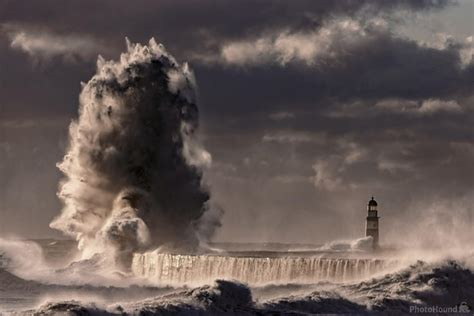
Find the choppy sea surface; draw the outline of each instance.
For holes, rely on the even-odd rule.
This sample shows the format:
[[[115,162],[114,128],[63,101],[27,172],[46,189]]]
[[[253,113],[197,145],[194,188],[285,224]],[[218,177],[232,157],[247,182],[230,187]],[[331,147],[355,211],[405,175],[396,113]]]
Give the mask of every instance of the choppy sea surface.
[[[135,255],[131,272],[109,271],[100,264],[100,258],[74,261],[76,244],[66,240],[42,240],[22,241],[1,239],[0,244],[0,314],[5,315],[61,314],[72,315],[221,315],[306,315],[330,313],[363,314],[386,313],[396,315],[403,313],[460,314],[473,315],[474,289],[473,255],[437,257],[426,260],[411,255],[404,259],[395,250],[371,252],[353,245],[334,244],[330,246],[263,244],[218,244],[213,246],[221,250],[209,254],[189,255],[155,252]]]

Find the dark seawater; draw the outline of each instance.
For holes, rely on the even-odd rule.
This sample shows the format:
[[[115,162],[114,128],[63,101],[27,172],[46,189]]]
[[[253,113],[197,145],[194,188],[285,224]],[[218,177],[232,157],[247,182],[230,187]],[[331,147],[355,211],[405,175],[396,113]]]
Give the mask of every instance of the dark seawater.
[[[325,313],[377,314],[381,312],[396,315],[403,313],[431,311],[436,314],[450,314],[471,309],[474,303],[474,274],[472,268],[473,256],[454,259],[441,259],[428,262],[416,260],[410,264],[398,266],[361,279],[343,282],[329,279],[311,282],[290,282],[242,283],[238,280],[210,280],[199,285],[185,284],[160,284],[156,281],[125,274],[111,274],[101,279],[102,273],[94,259],[64,268],[57,268],[70,257],[74,256],[75,243],[69,241],[44,240],[37,242],[0,243],[0,311],[7,316],[14,313],[27,315],[31,314],[110,315],[136,314],[147,315],[157,314],[162,315],[220,315],[224,314],[237,315],[273,314],[280,315],[307,315]],[[251,262],[246,255],[233,256],[238,264],[243,263],[247,269],[252,269],[252,262],[260,269],[271,268],[262,264],[261,258],[276,259],[254,249]],[[313,260],[314,255],[305,255],[295,262],[295,254],[284,256],[284,251],[270,250],[279,253],[276,263],[280,264],[289,257],[288,268],[294,262],[302,263]],[[226,263],[231,255],[222,253],[215,259],[209,260],[209,256],[198,256],[186,260],[202,261],[211,268],[214,260]],[[354,261],[370,254],[359,253],[350,255]],[[338,260],[332,252],[327,260]],[[23,250],[27,256],[16,257]],[[337,273],[343,272],[339,266]],[[239,250],[246,253],[252,250]]]

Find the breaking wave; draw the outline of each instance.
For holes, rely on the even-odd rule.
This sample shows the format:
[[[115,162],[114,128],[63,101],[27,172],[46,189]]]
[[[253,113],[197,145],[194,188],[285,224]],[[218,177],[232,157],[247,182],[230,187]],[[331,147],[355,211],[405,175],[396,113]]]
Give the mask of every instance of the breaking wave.
[[[334,241],[327,243],[320,247],[316,250],[325,251],[341,252],[352,251],[369,251],[373,249],[373,238],[370,236],[366,237],[360,238],[353,240],[342,240]]]
[[[210,164],[211,156],[198,142],[195,135],[198,127],[198,109],[195,96],[196,84],[193,73],[187,64],[179,64],[162,46],[151,39],[147,45],[127,43],[127,51],[121,55],[119,61],[106,61],[100,57],[97,63],[97,72],[90,81],[84,84],[80,97],[79,119],[70,125],[69,136],[69,148],[58,168],[67,176],[61,184],[58,195],[65,205],[61,214],[51,223],[51,227],[77,239],[84,258],[89,258],[98,253],[113,259],[109,263],[125,271],[129,268],[131,257],[135,251],[160,247],[188,252],[193,252],[212,235],[219,222],[220,209],[211,207],[209,191],[202,183],[202,168]]]
[[[0,250],[2,265],[0,269],[0,313],[42,314],[68,313],[72,315],[90,314],[95,315],[160,314],[174,313],[219,315],[224,313],[237,315],[272,314],[353,313],[387,312],[392,313],[407,313],[414,309],[445,308],[437,311],[447,311],[471,306],[474,293],[474,256],[467,254],[462,257],[425,262],[419,261],[407,266],[392,267],[388,270],[374,274],[368,273],[357,279],[342,280],[335,275],[344,274],[344,264],[338,263],[356,259],[293,257],[264,258],[260,257],[236,257],[209,255],[194,256],[151,254],[153,260],[163,260],[163,264],[168,265],[168,278],[179,278],[167,284],[147,276],[143,278],[127,274],[103,275],[101,270],[94,270],[95,263],[83,260],[62,269],[54,269],[45,264],[41,249],[33,242],[0,240]],[[196,273],[208,274],[207,284],[198,285],[184,282],[180,279],[190,267]],[[330,270],[334,277],[317,278],[313,275],[323,275]],[[215,274],[213,268],[225,273],[226,281]],[[239,275],[231,275],[238,270],[244,271]],[[249,278],[258,278],[254,283]],[[363,259],[371,262],[376,259]],[[345,269],[350,269],[348,263]],[[311,266],[316,270],[310,271]]]
[[[434,263],[420,262],[396,272],[361,282],[345,283],[286,284],[251,287],[237,282],[218,280],[212,284],[190,289],[176,290],[170,293],[132,302],[105,303],[72,301],[49,302],[29,312],[50,313],[69,312],[75,315],[83,313],[110,315],[137,314],[196,314],[219,315],[224,313],[238,315],[273,314],[355,313],[387,312],[394,313],[407,313],[416,309],[431,308],[436,305],[439,310],[469,308],[469,301],[474,293],[474,273],[462,261],[445,261]]]

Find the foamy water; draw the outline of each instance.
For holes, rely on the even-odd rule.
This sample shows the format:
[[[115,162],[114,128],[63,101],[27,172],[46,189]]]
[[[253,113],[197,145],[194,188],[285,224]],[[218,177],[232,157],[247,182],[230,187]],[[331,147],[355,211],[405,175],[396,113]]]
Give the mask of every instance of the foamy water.
[[[215,254],[197,256],[162,254],[155,252],[135,255],[131,274],[102,273],[105,269],[98,260],[80,261],[61,269],[46,269],[50,262],[48,258],[32,258],[42,253],[59,255],[68,251],[60,242],[52,242],[40,247],[31,242],[0,242],[4,267],[0,271],[0,313],[8,314],[15,313],[29,315],[33,313],[53,314],[67,312],[73,315],[82,313],[116,315],[145,313],[158,314],[172,313],[218,315],[226,314],[243,315],[265,314],[364,313],[377,312],[408,313],[410,309],[436,306],[455,308],[465,303],[471,306],[474,293],[474,274],[472,269],[473,255],[455,259],[438,259],[431,262],[418,262],[393,266],[387,263],[399,261],[392,258],[370,258],[373,254],[361,252],[347,253],[326,253],[330,258],[323,258],[301,255],[271,257],[264,251],[246,252],[246,256]],[[32,260],[24,260],[29,255]]]
[[[211,282],[216,279],[235,280],[253,285],[299,283],[312,283],[324,281],[343,282],[364,279],[396,267],[397,260],[367,259],[327,258],[299,257],[241,257],[218,255],[182,255],[162,254],[156,251],[143,254],[135,254],[133,259],[132,270],[135,275],[145,278],[155,284],[203,284]]]

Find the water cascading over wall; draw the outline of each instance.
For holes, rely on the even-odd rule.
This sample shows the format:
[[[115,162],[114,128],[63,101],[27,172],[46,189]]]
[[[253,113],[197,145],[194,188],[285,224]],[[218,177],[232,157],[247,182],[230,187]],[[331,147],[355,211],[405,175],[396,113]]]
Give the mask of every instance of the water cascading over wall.
[[[304,257],[274,257],[270,258],[258,257],[243,257],[211,255],[185,255],[163,254],[156,251],[147,253],[134,255],[132,266],[132,270],[135,275],[146,278],[152,283],[161,284],[202,284],[219,279],[236,280],[250,284],[287,283],[295,282],[302,283],[312,283],[322,281],[344,282],[366,278],[381,272],[394,266],[396,262],[377,259],[339,259]]]

